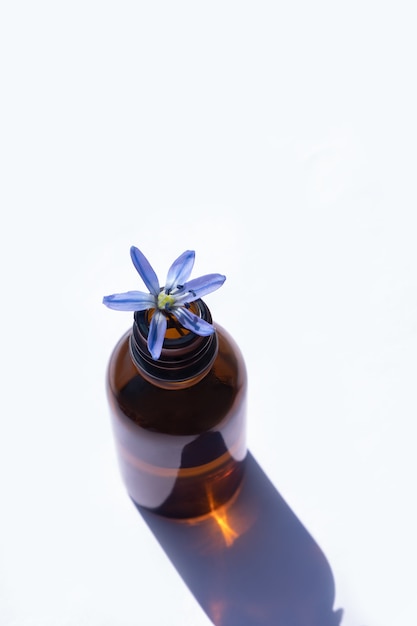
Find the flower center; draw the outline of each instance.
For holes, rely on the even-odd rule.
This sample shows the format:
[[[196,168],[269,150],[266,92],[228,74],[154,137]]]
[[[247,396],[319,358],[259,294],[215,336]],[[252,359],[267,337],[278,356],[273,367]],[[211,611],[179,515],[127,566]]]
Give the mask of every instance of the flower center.
[[[171,308],[171,306],[175,303],[175,299],[172,295],[168,294],[167,294],[164,290],[159,293],[158,298],[158,303],[157,301],[158,308],[162,310]]]

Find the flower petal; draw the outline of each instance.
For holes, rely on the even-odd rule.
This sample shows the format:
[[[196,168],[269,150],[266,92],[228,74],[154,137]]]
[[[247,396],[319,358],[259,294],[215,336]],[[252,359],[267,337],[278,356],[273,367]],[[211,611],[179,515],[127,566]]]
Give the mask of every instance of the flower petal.
[[[140,250],[133,245],[130,250],[131,259],[135,267],[149,291],[155,296],[159,295],[160,288],[158,279],[156,274],[149,262]]]
[[[123,311],[140,311],[156,307],[155,298],[152,294],[136,291],[129,291],[124,293],[110,295],[103,298],[103,302],[108,308]]]
[[[165,286],[165,290],[171,290],[175,288],[179,285],[183,285],[191,273],[194,264],[195,256],[195,252],[188,250],[182,254],[174,261],[169,270],[168,273]]]
[[[157,310],[152,317],[149,329],[148,340],[148,348],[151,355],[154,360],[158,360],[160,356],[167,326],[167,318],[162,312]]]
[[[191,302],[208,294],[216,290],[221,287],[226,279],[225,275],[217,274],[210,274],[194,279],[185,283],[183,292],[177,296],[175,296],[176,304],[183,304],[186,302]]]
[[[171,312],[177,319],[183,327],[193,332],[198,335],[207,336],[214,333],[215,331],[214,327],[210,324],[199,317],[190,311],[183,307],[176,307],[171,310]]]

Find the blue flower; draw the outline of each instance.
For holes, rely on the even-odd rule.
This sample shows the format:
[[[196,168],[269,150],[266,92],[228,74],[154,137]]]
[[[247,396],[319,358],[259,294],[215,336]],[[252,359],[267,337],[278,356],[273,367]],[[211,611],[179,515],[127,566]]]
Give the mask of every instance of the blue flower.
[[[146,258],[138,248],[132,246],[130,250],[131,260],[150,293],[135,291],[129,291],[124,293],[105,296],[102,301],[108,308],[124,311],[141,311],[151,309],[155,310],[151,319],[148,337],[148,348],[153,360],[159,359],[167,327],[167,320],[169,316],[174,316],[182,327],[202,336],[206,336],[214,333],[214,327],[189,310],[190,303],[218,289],[224,282],[226,277],[220,274],[210,274],[191,280],[187,282],[193,268],[195,257],[195,251],[186,251],[175,260],[169,269],[165,286],[161,288],[155,272]]]

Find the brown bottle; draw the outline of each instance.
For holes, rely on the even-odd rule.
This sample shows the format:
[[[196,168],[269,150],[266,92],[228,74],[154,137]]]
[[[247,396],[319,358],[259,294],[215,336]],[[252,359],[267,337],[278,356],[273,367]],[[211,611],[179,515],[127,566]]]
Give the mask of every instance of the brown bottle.
[[[243,358],[234,340],[218,325],[214,334],[204,337],[196,335],[175,325],[175,319],[169,322],[160,359],[154,362],[147,350],[147,340],[151,311],[135,312],[133,329],[124,335],[114,349],[108,368],[107,389],[120,468],[127,491],[135,503],[162,515],[178,518],[188,518],[206,514],[228,501],[239,487],[243,474],[246,451],[245,424],[247,378]],[[201,299],[191,304],[192,311],[210,323],[212,319],[208,308]]]

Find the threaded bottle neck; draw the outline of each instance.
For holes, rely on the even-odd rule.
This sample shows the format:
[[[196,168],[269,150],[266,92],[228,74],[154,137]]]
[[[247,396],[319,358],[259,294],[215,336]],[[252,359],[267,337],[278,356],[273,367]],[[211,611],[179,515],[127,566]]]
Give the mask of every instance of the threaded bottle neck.
[[[174,318],[169,318],[167,330],[159,360],[153,360],[149,352],[147,345],[150,321],[152,317],[152,311],[135,311],[134,318],[133,330],[130,340],[130,351],[133,362],[144,378],[157,386],[169,389],[188,387],[197,383],[207,374],[217,354],[218,344],[216,332],[208,336],[200,336],[177,325]],[[201,300],[197,300],[190,305],[193,313],[209,323],[212,323],[212,317],[206,304]]]

